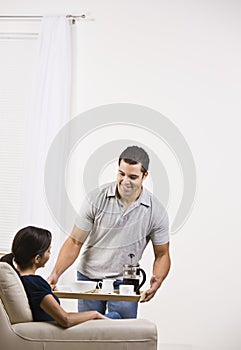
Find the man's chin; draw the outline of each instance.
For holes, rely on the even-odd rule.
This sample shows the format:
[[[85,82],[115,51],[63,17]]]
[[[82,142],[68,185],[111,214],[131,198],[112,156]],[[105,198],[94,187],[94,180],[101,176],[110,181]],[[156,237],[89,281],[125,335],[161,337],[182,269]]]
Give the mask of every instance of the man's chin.
[[[129,197],[133,196],[133,192],[134,192],[132,188],[123,188],[121,185],[119,188],[118,186],[118,191],[121,198],[129,198]]]
[[[121,191],[120,196],[121,194],[121,198],[126,198],[127,199],[133,195],[133,191]]]

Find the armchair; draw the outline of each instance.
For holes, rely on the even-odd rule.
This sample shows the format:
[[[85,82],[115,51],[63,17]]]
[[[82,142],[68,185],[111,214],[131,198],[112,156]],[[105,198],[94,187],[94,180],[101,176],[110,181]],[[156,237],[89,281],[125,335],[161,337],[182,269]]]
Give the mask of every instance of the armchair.
[[[60,327],[54,322],[33,322],[32,316],[27,297],[21,281],[14,270],[6,263],[0,261],[0,328],[1,350],[8,350],[77,350],[157,350],[157,332],[156,327],[152,322],[142,319],[104,320],[93,320],[65,329]]]

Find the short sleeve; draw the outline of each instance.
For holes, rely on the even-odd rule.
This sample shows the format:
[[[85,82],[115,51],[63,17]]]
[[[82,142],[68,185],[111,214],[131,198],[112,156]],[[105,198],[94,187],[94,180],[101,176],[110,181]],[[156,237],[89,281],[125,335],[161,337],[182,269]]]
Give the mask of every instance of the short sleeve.
[[[155,206],[155,210],[153,216],[153,224],[150,235],[150,238],[154,246],[155,245],[161,245],[165,244],[169,242],[169,221],[168,214],[165,208],[159,203]]]
[[[33,298],[37,301],[35,302],[40,304],[45,296],[49,294],[52,294],[52,291],[50,285],[40,276],[36,275],[34,276],[27,276],[22,278],[23,283],[27,290],[27,294],[31,292],[31,298]]]
[[[21,276],[21,279],[25,289],[29,302],[30,307],[33,315],[33,320],[36,321],[49,321],[54,320],[50,316],[41,309],[40,305],[45,296],[49,294],[53,296],[55,300],[59,303],[59,299],[54,295],[48,282],[44,280],[41,276],[35,275],[28,275],[26,276]]]
[[[85,198],[80,207],[80,209],[77,216],[75,221],[75,225],[80,229],[87,232],[91,231],[94,221],[93,208],[92,210],[93,205],[91,200],[89,196]]]

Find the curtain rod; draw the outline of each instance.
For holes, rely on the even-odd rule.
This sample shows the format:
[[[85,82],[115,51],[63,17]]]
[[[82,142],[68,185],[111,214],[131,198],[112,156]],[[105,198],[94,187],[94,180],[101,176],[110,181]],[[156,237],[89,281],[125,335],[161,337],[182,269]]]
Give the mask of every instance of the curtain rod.
[[[38,19],[42,19],[43,17],[44,16],[36,15],[2,15],[0,16],[0,20],[3,19],[34,19],[32,20]],[[80,19],[78,18],[85,19],[86,17],[85,13],[80,15],[66,15],[66,18],[72,19],[72,22],[74,25],[75,21],[75,20]]]

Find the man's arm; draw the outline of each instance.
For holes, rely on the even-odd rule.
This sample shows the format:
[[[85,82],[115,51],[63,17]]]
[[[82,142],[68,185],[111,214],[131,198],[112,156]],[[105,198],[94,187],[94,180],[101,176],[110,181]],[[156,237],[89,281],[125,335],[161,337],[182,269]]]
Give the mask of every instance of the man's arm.
[[[155,294],[158,289],[161,285],[166,276],[167,276],[170,269],[170,264],[169,247],[169,243],[167,243],[163,245],[153,245],[154,252],[155,256],[155,258],[153,266],[153,274],[150,281],[150,288],[146,293],[144,300],[141,302],[146,302],[150,300]]]
[[[88,235],[88,232],[84,231],[80,229],[75,225],[74,226],[70,236],[68,237],[61,248],[54,268],[50,276],[49,276],[47,280],[54,288],[58,281],[58,280],[61,275],[66,269],[72,265],[78,256],[81,248],[82,247],[82,243],[77,239],[74,237],[79,237],[79,239],[84,238]]]

